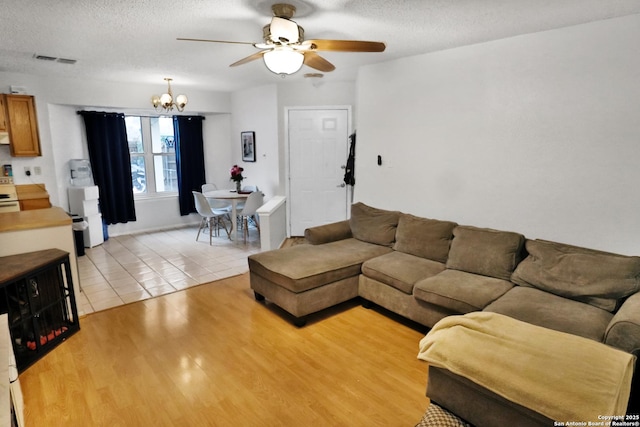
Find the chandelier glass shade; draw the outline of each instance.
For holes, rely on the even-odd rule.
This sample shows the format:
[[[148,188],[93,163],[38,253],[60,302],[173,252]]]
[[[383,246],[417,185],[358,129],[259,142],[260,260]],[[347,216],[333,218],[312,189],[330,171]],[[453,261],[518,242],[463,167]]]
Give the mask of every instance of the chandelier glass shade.
[[[287,75],[296,73],[302,67],[304,59],[304,54],[286,46],[282,46],[274,48],[274,49],[263,54],[263,59],[267,68],[274,73]]]
[[[178,95],[174,100],[174,98],[171,87],[172,78],[164,78],[168,85],[168,91],[160,96],[156,95],[152,95],[151,101],[156,111],[161,112],[167,112],[172,110],[175,108],[180,112],[184,111],[185,106],[188,102],[187,96],[182,94]]]

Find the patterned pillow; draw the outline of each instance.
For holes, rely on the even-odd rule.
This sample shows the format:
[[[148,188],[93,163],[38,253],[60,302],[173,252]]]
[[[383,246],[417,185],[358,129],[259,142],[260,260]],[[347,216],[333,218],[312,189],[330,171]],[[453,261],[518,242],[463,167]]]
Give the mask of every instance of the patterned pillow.
[[[420,422],[414,427],[473,427],[447,410],[431,402]]]

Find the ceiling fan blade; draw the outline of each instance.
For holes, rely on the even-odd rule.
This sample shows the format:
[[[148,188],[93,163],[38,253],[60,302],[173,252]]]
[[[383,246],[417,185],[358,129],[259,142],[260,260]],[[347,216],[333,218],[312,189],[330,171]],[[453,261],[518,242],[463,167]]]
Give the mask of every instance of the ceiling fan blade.
[[[310,44],[311,45],[310,49],[320,51],[360,52],[383,52],[387,46],[382,42],[347,40],[320,40],[306,40],[302,45]]]
[[[265,50],[263,51],[257,52],[249,56],[239,60],[230,65],[230,67],[233,67],[245,64],[254,60],[262,58],[262,56],[269,50]]]
[[[331,63],[316,53],[311,51],[305,51],[304,54],[304,64],[319,71],[328,72],[335,70],[335,66]]]
[[[191,38],[178,38],[175,40],[184,41],[191,41],[202,42],[221,43],[234,44],[255,45],[253,44],[255,43],[251,42],[227,41],[223,40],[197,39]]]

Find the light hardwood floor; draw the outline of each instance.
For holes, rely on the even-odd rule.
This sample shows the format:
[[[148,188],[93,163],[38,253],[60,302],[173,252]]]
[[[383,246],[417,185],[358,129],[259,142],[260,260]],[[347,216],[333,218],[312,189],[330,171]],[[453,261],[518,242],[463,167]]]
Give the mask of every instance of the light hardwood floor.
[[[427,365],[417,359],[418,343],[425,333],[375,310],[367,310],[353,301],[311,316],[306,328],[295,328],[281,310],[273,305],[256,302],[249,287],[248,273],[239,276],[91,314],[81,319],[81,330],[20,375],[24,395],[27,426],[199,426],[415,426],[429,404],[425,394]]]

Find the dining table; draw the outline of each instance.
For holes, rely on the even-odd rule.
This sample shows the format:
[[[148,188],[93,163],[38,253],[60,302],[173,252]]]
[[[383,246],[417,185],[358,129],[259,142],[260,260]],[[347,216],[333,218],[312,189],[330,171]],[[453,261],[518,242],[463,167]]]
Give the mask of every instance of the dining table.
[[[246,200],[251,193],[250,191],[246,192],[239,192],[235,190],[223,189],[219,190],[215,190],[203,192],[203,195],[208,199],[215,199],[229,201],[232,207],[231,217],[232,215],[231,228],[231,233],[234,237],[234,241],[237,241],[238,236],[237,221],[237,205],[238,201]]]

